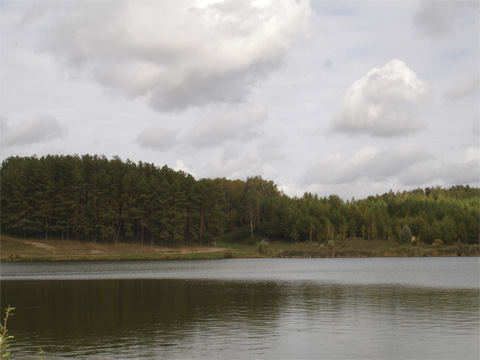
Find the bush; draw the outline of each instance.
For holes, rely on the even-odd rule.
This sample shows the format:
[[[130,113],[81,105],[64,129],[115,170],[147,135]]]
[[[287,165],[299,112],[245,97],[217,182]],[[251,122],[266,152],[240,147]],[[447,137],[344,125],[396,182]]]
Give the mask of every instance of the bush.
[[[327,246],[332,249],[333,247],[334,249],[335,243],[332,239],[327,242]]]
[[[408,225],[404,225],[401,230],[400,235],[400,241],[403,243],[408,243],[410,240],[411,242],[412,234],[410,227]]]
[[[257,250],[260,254],[265,255],[267,255],[269,252],[269,243],[265,240],[261,240],[261,241],[257,243]]]
[[[234,252],[230,247],[225,251],[224,256],[226,258],[233,258]]]
[[[435,239],[433,243],[432,242],[432,247],[435,248],[437,248],[443,246],[444,243],[443,242],[441,239]]]

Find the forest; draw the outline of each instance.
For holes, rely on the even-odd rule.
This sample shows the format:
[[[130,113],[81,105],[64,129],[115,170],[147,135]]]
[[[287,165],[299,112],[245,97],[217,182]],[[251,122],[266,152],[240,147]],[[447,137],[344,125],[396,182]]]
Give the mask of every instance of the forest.
[[[196,179],[190,174],[164,166],[160,168],[150,163],[124,161],[117,157],[111,159],[97,155],[51,155],[42,157],[9,157],[3,161],[0,169],[1,183],[1,232],[15,237],[85,241],[115,244],[119,242],[158,245],[198,244],[211,246],[220,235],[238,228],[248,229],[248,236],[294,242],[314,241],[323,242],[333,239],[358,238],[409,241],[411,237],[405,237],[405,228],[420,241],[429,244],[440,238],[446,244],[459,242],[473,244],[479,241],[480,188],[467,186],[454,186],[448,189],[438,187],[385,193],[359,200],[353,199],[345,201],[336,195],[322,196],[306,193],[301,197],[290,197],[281,192],[275,183],[258,176],[250,177],[245,180],[213,179]]]

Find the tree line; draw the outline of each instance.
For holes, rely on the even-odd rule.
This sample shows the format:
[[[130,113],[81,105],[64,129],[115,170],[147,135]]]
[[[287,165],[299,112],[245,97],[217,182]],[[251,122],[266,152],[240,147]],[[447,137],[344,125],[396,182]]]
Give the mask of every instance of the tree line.
[[[401,240],[401,230],[406,225],[411,229],[411,233],[425,243],[431,243],[438,238],[446,242],[479,243],[480,189],[468,186],[455,186],[448,189],[436,187],[371,196],[365,199],[345,201],[336,195],[321,198],[316,194],[306,193],[301,197],[290,197],[282,193],[274,183],[259,176],[250,177],[246,180],[212,179],[196,179],[190,174],[164,166],[160,168],[150,163],[123,161],[117,157],[110,159],[97,155],[50,155],[42,157],[10,157],[4,160],[0,169],[1,183],[1,232],[12,236],[113,243],[124,242],[146,244],[193,244],[210,245],[222,234],[238,227],[247,229],[251,238],[257,236],[289,241],[324,241],[349,237],[369,239]]]

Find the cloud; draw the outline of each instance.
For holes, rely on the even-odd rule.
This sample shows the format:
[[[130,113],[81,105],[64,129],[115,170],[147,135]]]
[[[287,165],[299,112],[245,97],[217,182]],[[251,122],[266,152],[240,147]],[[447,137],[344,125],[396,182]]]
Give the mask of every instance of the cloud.
[[[6,147],[26,145],[44,142],[63,137],[65,134],[65,129],[55,117],[49,116],[42,116],[34,120],[27,122],[23,122],[13,127],[10,126],[7,116],[1,116],[1,126],[2,134],[1,141],[2,147]]]
[[[453,86],[447,91],[445,95],[447,99],[452,100],[456,100],[460,98],[468,96],[471,94],[476,93],[479,89],[480,79],[480,75],[477,75],[459,82]]]
[[[160,125],[156,126],[147,127],[140,133],[139,133],[134,141],[142,147],[147,148],[159,151],[164,151],[169,149],[173,147],[176,143],[178,134],[175,130]]]
[[[237,142],[244,143],[260,136],[260,126],[267,120],[267,111],[265,107],[260,105],[247,105],[228,106],[218,107],[205,111],[193,127],[186,134],[184,142],[197,147],[210,147],[222,145],[226,142]]]
[[[439,157],[419,146],[385,149],[381,150],[371,146],[364,146],[348,158],[341,155],[330,155],[321,159],[305,172],[303,176],[303,184],[315,188],[333,188],[343,189],[348,193],[352,193],[348,186],[355,188],[365,186],[371,189],[376,188],[383,188],[387,185],[394,188],[430,186],[434,184],[445,186],[464,184],[480,184],[480,149],[473,147],[466,149],[462,160],[444,159]]]
[[[345,159],[342,155],[330,155],[321,159],[309,169],[305,173],[303,179],[305,184],[321,184],[325,185],[336,184],[353,184],[360,181],[366,181],[376,183],[384,182],[391,179],[396,178],[409,169],[417,164],[424,163],[432,158],[432,155],[422,148],[410,148],[410,147],[381,150],[372,146],[365,146],[360,149],[350,158]]]
[[[40,49],[52,54],[74,73],[82,71],[106,88],[124,95],[129,98],[144,97],[152,108],[158,111],[180,110],[193,106],[200,106],[211,103],[235,103],[245,101],[252,88],[279,68],[284,63],[294,38],[298,35],[308,32],[312,12],[308,1],[285,0],[279,1],[236,1],[158,1],[154,0],[130,1],[83,1],[43,3],[33,7],[25,17],[24,24],[33,19],[34,29],[40,29]]]
[[[348,90],[339,110],[330,126],[333,130],[350,134],[363,133],[378,137],[392,137],[405,135],[419,130],[423,125],[416,118],[417,111],[431,99],[431,93],[426,83],[418,79],[415,73],[399,60],[392,60],[381,68],[375,68],[368,72],[363,78],[356,80]]]
[[[424,185],[437,183],[446,186],[465,184],[476,184],[480,183],[480,149],[471,147],[465,150],[464,158],[453,161],[450,159],[445,160],[440,158],[429,162],[416,164],[408,169],[399,176],[401,183],[405,185]]]
[[[248,176],[261,175],[270,179],[275,178],[279,172],[279,166],[287,157],[285,150],[285,136],[266,136],[262,133],[255,133],[258,135],[250,139],[243,137],[239,138],[235,137],[226,139],[218,143],[214,142],[206,146],[193,146],[188,142],[188,138],[184,137],[178,147],[185,154],[183,159],[188,167],[201,177],[225,177],[233,179],[238,178],[246,179]],[[193,153],[196,154],[194,158],[187,156]]]
[[[472,133],[476,136],[480,136],[480,119],[477,119],[474,123],[472,127]]]
[[[468,26],[476,22],[478,25],[479,9],[477,1],[432,1],[428,0],[422,2],[415,14],[414,19],[414,27],[424,35],[433,38],[440,38],[452,34],[461,28]]]
[[[197,112],[198,117],[194,125],[185,130],[177,130],[159,125],[147,127],[135,137],[135,142],[142,147],[160,151],[165,151],[175,147],[180,150],[197,152],[206,149],[222,146],[228,143],[230,148],[234,144],[241,144],[249,142],[261,136],[260,126],[267,120],[267,111],[265,107],[260,105],[255,105],[246,104],[242,105],[230,105],[218,106]]]
[[[447,162],[440,167],[438,175],[450,184],[480,184],[480,148],[476,147],[472,147],[465,150],[464,160],[452,162]]]
[[[174,170],[177,171],[182,171],[193,176],[193,177],[197,177],[195,173],[190,170],[184,163],[183,161],[179,160],[178,159],[175,163]]]
[[[232,179],[245,179],[250,176],[259,175],[269,179],[278,174],[276,168],[272,163],[277,159],[267,159],[259,154],[257,148],[243,148],[236,144],[232,144],[232,148],[237,150],[235,154],[231,153],[226,156],[224,153],[213,154],[208,158],[201,171],[209,174],[208,177],[226,177]]]

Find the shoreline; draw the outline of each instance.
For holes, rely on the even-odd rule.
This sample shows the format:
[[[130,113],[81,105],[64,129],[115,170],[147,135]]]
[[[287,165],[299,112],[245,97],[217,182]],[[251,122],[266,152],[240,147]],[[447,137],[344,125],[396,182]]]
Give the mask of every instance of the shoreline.
[[[349,239],[337,241],[333,247],[328,247],[323,244],[306,242],[300,243],[269,242],[269,247],[267,252],[260,254],[255,244],[239,243],[233,243],[221,241],[217,242],[218,247],[211,246],[185,245],[176,247],[143,245],[137,244],[104,244],[85,242],[77,242],[70,240],[50,240],[20,239],[7,236],[2,236],[0,240],[0,262],[42,262],[77,261],[123,261],[174,260],[194,260],[240,258],[362,258],[385,257],[480,257],[480,244],[457,244],[435,247],[425,244],[413,245],[379,240]]]

